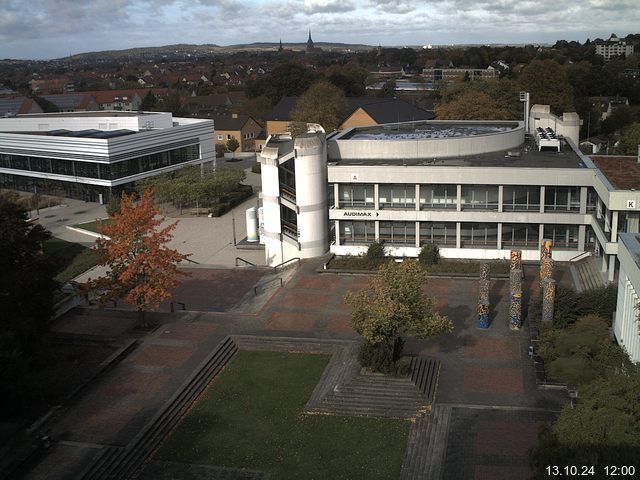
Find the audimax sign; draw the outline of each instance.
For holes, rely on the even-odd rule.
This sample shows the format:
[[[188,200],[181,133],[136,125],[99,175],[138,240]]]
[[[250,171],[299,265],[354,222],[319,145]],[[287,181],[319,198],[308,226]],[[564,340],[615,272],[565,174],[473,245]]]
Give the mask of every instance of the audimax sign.
[[[343,217],[379,217],[379,212],[364,211],[346,211],[343,213]]]

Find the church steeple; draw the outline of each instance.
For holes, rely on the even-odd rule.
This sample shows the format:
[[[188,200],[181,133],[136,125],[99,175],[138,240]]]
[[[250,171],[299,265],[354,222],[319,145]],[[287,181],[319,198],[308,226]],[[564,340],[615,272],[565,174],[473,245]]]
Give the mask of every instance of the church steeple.
[[[282,52],[283,50],[282,42],[280,38],[278,52]]]
[[[315,49],[313,40],[312,39],[311,35],[311,31],[309,28],[308,41],[307,39],[306,52],[309,53],[313,53]]]

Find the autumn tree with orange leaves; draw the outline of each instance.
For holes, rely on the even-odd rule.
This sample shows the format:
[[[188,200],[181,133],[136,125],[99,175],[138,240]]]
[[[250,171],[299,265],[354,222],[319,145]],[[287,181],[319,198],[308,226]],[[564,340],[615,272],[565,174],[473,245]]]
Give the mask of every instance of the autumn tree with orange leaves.
[[[109,268],[106,276],[89,281],[89,287],[98,294],[101,304],[121,299],[135,307],[138,312],[140,322],[144,321],[144,312],[158,307],[161,302],[171,298],[171,292],[179,283],[179,277],[189,275],[178,269],[178,264],[189,256],[166,246],[172,237],[171,233],[177,225],[177,221],[165,227],[160,227],[164,220],[159,209],[153,202],[153,191],[150,189],[143,192],[137,202],[135,194],[128,195],[123,192],[120,202],[120,212],[113,215],[111,223],[104,223],[99,226],[100,232],[108,238],[101,238],[96,241],[96,250],[100,259],[100,264]]]

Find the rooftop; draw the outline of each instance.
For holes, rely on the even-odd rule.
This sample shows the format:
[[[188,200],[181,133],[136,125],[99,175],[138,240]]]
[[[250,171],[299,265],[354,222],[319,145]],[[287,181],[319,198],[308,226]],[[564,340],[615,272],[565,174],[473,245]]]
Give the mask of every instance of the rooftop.
[[[21,115],[21,117],[28,118],[61,118],[84,117],[135,117],[149,115],[157,115],[161,112],[126,111],[113,111],[103,110],[101,111],[91,111],[69,112],[44,113]]]
[[[487,167],[538,168],[574,168],[579,169],[588,168],[577,153],[566,144],[560,152],[549,150],[539,151],[533,138],[528,136],[524,143],[518,147],[500,151],[464,156],[456,156],[436,158],[373,159],[361,158],[348,159],[334,158],[329,158],[329,161],[341,165],[349,165],[400,166],[404,165],[411,166],[430,166]]]
[[[519,127],[517,122],[498,124],[479,123],[475,124],[467,122],[463,124],[449,123],[416,122],[414,123],[378,125],[376,126],[355,128],[339,138],[341,140],[401,140],[424,139],[432,139],[462,137],[467,137],[506,132]]]
[[[590,157],[598,168],[607,178],[614,188],[618,190],[631,190],[636,189],[640,190],[640,165],[636,156],[597,156],[595,155]]]

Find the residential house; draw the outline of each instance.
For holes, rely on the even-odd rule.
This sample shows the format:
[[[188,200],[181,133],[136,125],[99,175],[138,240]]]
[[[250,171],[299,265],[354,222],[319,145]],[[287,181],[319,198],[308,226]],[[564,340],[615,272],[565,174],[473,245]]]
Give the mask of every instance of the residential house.
[[[44,95],[42,97],[56,106],[60,112],[72,112],[95,111],[99,110],[98,104],[92,95],[85,93],[67,93],[69,94],[49,95]]]
[[[601,114],[601,120],[604,120],[610,116],[615,108],[621,106],[629,106],[629,102],[627,97],[611,96],[600,96],[596,97],[589,97],[589,101],[592,107]]]
[[[0,98],[0,117],[9,117],[21,114],[36,113],[43,113],[42,109],[33,99],[22,96],[13,97]]]
[[[262,128],[251,116],[240,114],[233,114],[229,115],[214,115],[210,117],[214,122],[215,134],[215,144],[226,145],[229,139],[234,138],[239,142],[239,151],[244,152],[256,151],[255,141],[260,135]]]

